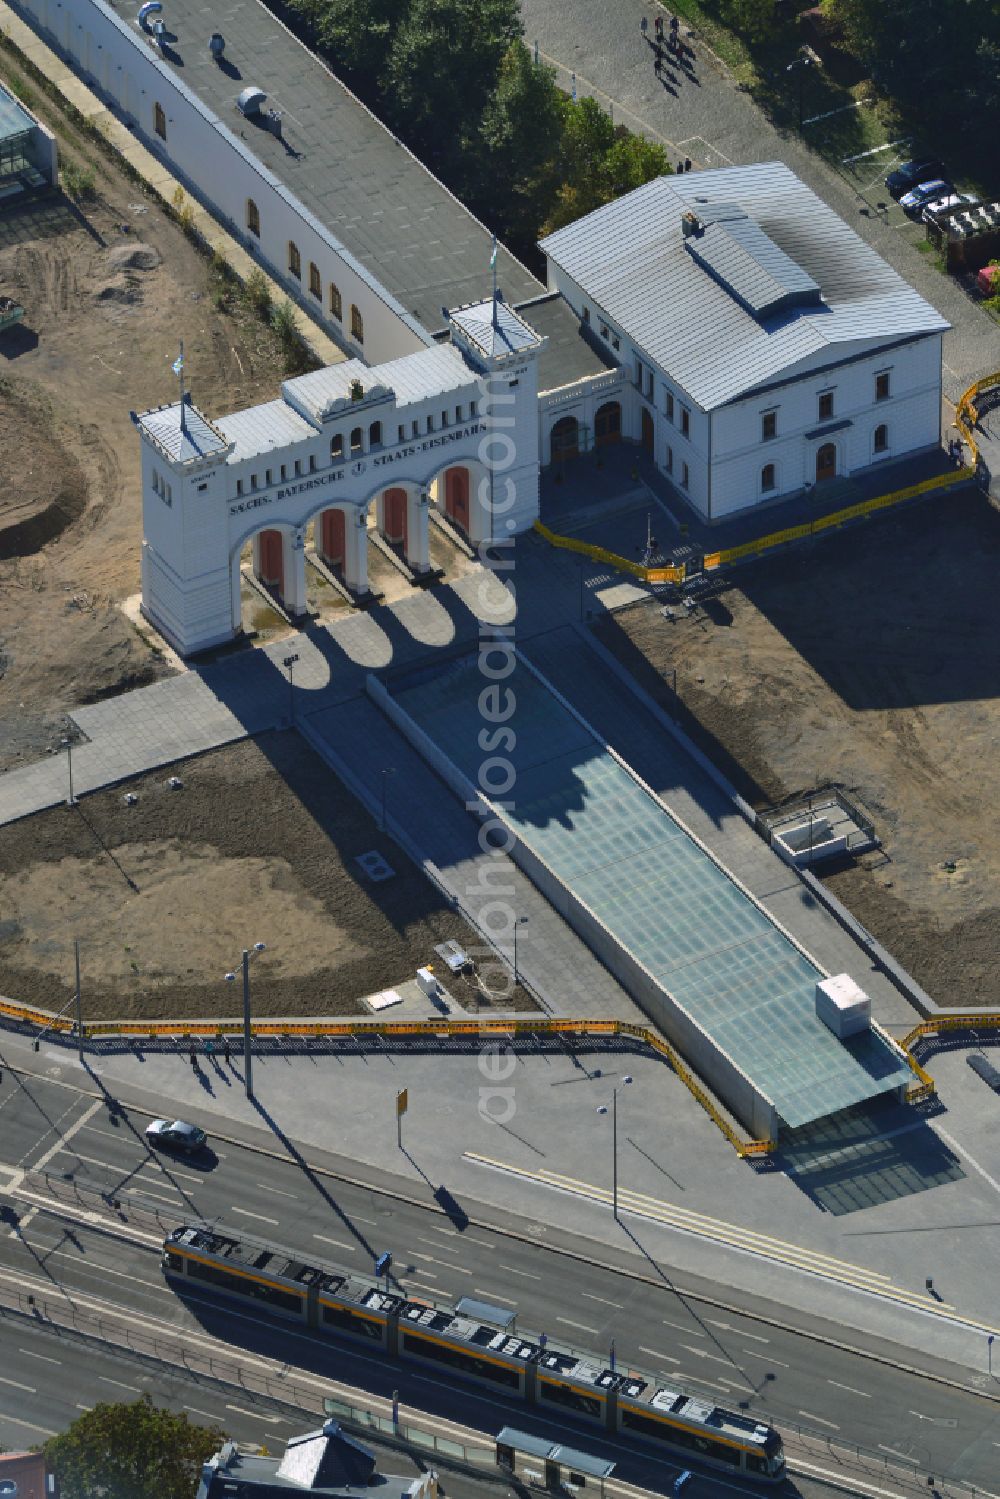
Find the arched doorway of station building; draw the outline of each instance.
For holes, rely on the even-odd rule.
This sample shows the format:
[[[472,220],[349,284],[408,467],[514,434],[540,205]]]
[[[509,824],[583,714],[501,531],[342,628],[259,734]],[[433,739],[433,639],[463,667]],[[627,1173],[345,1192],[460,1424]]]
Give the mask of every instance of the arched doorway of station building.
[[[407,519],[407,491],[400,487],[392,487],[383,492],[384,538],[392,545],[401,546],[405,552],[408,542]],[[467,482],[467,474],[465,470],[461,470],[466,476]],[[461,524],[467,526],[467,520]]]
[[[575,416],[564,416],[555,422],[550,433],[551,463],[557,464],[577,455],[579,451],[579,424]]]
[[[323,510],[315,520],[314,543],[317,554],[326,565],[334,569],[342,568],[345,560],[346,538],[346,518],[344,510],[339,508]]]
[[[641,414],[641,445],[644,452],[652,458],[654,451],[654,424],[652,415],[644,405]]]
[[[470,533],[470,481],[469,470],[463,466],[453,466],[445,471],[443,478],[444,484],[444,508],[446,516],[466,534]]]
[[[836,477],[837,467],[837,451],[835,443],[829,442],[821,445],[816,452],[815,476],[817,484]]]
[[[615,400],[605,403],[598,408],[595,415],[595,444],[598,448],[619,443],[621,439],[621,404]]]
[[[232,556],[233,629],[261,642],[288,632],[290,615],[296,613],[287,604],[289,588],[294,589],[295,580],[289,552],[290,530],[271,526],[264,528],[243,539]]]

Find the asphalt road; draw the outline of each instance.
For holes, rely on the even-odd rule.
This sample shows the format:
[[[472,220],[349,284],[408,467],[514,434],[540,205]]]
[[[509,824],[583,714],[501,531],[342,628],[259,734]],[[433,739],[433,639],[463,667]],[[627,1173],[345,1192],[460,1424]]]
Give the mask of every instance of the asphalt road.
[[[447,1300],[471,1293],[516,1306],[522,1328],[547,1331],[551,1343],[603,1351],[614,1338],[618,1358],[731,1405],[741,1403],[774,1419],[790,1441],[795,1427],[918,1462],[929,1473],[946,1473],[995,1488],[996,1453],[1000,1450],[1000,1404],[864,1357],[861,1353],[816,1342],[810,1333],[836,1337],[837,1329],[809,1323],[784,1310],[686,1276],[683,1287],[673,1285],[668,1266],[648,1264],[648,1276],[589,1263],[593,1245],[548,1232],[545,1224],[510,1223],[521,1239],[475,1228],[476,1205],[447,1203],[451,1216],[330,1176],[314,1151],[309,1164],[276,1158],[252,1146],[249,1131],[230,1125],[236,1139],[216,1142],[203,1164],[158,1158],[147,1151],[141,1134],[149,1116],[131,1109],[118,1112],[64,1084],[5,1072],[0,1088],[0,1181],[15,1184],[29,1166],[110,1191],[138,1193],[172,1220],[201,1215],[296,1248],[305,1255],[368,1272],[378,1252],[392,1250],[398,1282],[409,1292]],[[21,1186],[19,1234],[0,1233],[0,1285],[33,1287],[46,1294],[62,1291],[180,1328],[205,1323],[198,1307],[184,1304],[160,1277],[154,1234],[136,1243],[70,1225],[33,1209]],[[248,1348],[273,1335],[252,1318],[228,1316],[224,1335]],[[706,1302],[723,1300],[741,1310],[724,1312]],[[369,1374],[384,1387],[386,1377],[368,1361]],[[338,1349],[336,1367],[342,1369],[348,1356]]]

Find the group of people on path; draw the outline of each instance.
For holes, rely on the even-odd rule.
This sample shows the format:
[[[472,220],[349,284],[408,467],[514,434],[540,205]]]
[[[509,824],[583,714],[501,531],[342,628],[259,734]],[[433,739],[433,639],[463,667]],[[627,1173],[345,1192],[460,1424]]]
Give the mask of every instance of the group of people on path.
[[[667,66],[669,60],[673,60],[679,65],[684,65],[685,44],[680,40],[678,18],[671,15],[668,25],[664,25],[663,17],[658,15],[654,20],[653,37],[650,39],[648,18],[643,16],[640,24],[643,37],[654,50],[654,73],[658,79],[663,79],[665,75],[671,82],[675,81]]]
[[[230,1065],[230,1047],[228,1035],[221,1038],[222,1051],[226,1065]],[[215,1064],[215,1045],[211,1039],[207,1039],[205,1043],[205,1054],[211,1063]],[[190,1047],[190,1060],[192,1068],[197,1070],[198,1062],[196,1047],[193,1041]]]

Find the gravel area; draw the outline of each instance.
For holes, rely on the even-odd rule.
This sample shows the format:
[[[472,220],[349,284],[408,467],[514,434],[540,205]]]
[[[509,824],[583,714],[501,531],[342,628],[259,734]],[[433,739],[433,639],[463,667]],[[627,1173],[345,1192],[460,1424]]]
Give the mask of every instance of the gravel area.
[[[76,809],[60,807],[6,827],[0,847],[0,994],[58,1011],[72,998],[74,938],[80,938],[85,1018],[151,1019],[235,1014],[241,1004],[238,989],[224,982],[225,971],[238,968],[241,949],[262,940],[267,946],[253,966],[253,1005],[256,1015],[367,1014],[359,999],[413,977],[418,966],[437,962],[434,945],[453,938],[474,952],[481,941],[296,734],[270,733],[174,766],[183,786],[171,790],[166,769],[83,799]],[[374,884],[357,866],[357,855],[379,851],[394,871],[393,877]],[[482,1008],[472,982],[448,977],[448,991],[467,1008]],[[518,989],[517,1007],[533,1009],[532,1001]]]

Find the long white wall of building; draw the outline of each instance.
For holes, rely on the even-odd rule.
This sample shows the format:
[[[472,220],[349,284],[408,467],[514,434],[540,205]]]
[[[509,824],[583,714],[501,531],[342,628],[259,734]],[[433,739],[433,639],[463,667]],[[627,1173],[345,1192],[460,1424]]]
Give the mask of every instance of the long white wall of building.
[[[346,349],[374,364],[424,348],[431,340],[415,321],[283,184],[260,163],[229,128],[163,63],[153,38],[130,19],[118,16],[103,0],[14,0],[14,9],[71,63],[98,95],[119,112],[146,148],[166,165],[324,328]],[[308,269],[311,262],[319,269],[322,296],[310,295]],[[358,307],[363,322],[363,342],[352,337],[351,305]],[[301,278],[289,273],[289,241],[299,249]],[[248,204],[255,203],[261,228],[258,236],[248,230]],[[330,315],[330,285],[339,290],[342,317]],[[156,132],[156,105],[164,111],[165,139]]]

